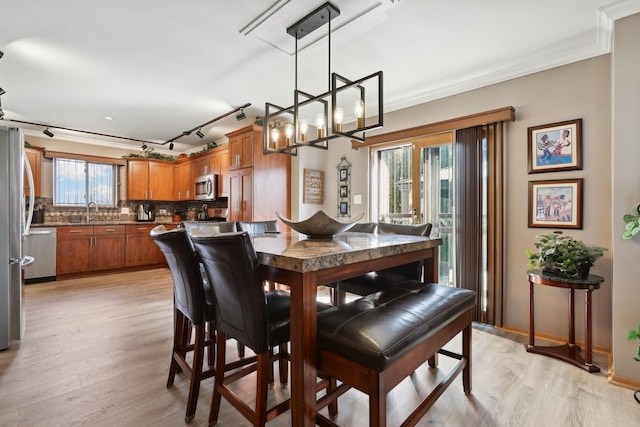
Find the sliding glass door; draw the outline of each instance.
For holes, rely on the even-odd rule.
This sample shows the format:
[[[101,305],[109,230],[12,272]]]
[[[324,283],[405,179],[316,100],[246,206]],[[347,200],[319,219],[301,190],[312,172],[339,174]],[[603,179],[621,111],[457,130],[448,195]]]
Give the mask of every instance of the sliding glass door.
[[[454,254],[453,178],[453,134],[449,132],[418,139],[406,144],[379,148],[373,151],[373,172],[372,192],[375,196],[372,209],[378,221],[401,224],[412,224],[429,223],[433,225],[432,236],[440,236],[443,240],[443,244],[440,248],[440,284],[454,284],[455,265]]]

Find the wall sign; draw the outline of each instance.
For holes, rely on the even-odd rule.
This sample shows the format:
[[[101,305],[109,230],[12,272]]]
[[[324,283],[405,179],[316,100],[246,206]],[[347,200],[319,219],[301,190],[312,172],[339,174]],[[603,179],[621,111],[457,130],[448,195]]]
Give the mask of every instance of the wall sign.
[[[308,169],[304,168],[303,195],[303,203],[322,204],[324,203],[324,171],[320,170]]]

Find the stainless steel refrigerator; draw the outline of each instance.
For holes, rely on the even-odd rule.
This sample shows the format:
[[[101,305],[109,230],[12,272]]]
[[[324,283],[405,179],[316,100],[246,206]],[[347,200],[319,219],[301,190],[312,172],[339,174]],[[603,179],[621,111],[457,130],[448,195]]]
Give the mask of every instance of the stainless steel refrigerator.
[[[0,350],[9,348],[13,340],[21,339],[24,329],[24,321],[22,309],[22,272],[33,259],[22,254],[22,244],[24,236],[28,235],[32,214],[34,192],[30,191],[31,199],[28,205],[31,211],[26,213],[23,178],[24,171],[30,178],[30,188],[33,188],[33,180],[23,152],[23,138],[19,129],[0,126],[0,237],[0,304]]]

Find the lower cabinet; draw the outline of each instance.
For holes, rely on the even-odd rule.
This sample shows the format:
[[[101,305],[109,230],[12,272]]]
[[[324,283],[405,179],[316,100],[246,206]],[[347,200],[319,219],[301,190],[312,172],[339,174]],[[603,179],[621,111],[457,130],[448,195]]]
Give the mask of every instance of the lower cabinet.
[[[56,274],[69,274],[120,268],[124,267],[124,250],[125,238],[124,233],[125,227],[121,225],[111,226],[79,226],[59,227],[57,231]]]
[[[120,269],[126,267],[134,267],[166,263],[164,256],[150,236],[150,232],[157,224],[137,224],[133,225],[108,225],[90,226],[86,225],[57,227],[57,241],[56,266],[58,275],[85,273],[95,271]],[[166,225],[167,229],[176,228],[172,225]]]
[[[125,267],[133,267],[165,263],[165,257],[157,245],[150,236],[150,232],[157,224],[139,224],[134,225],[126,225],[126,239],[125,262]],[[175,228],[175,226],[166,225],[167,229]]]

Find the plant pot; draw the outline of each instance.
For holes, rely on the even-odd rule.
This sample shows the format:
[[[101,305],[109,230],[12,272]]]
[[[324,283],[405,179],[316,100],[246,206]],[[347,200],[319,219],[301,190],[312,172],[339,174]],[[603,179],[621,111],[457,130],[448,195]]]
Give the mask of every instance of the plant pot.
[[[560,276],[561,272],[559,268],[552,264],[548,264],[541,268],[542,273],[551,276]]]
[[[578,269],[578,274],[579,278],[583,279],[587,279],[588,278],[590,269],[592,265],[590,262],[586,262],[582,264],[581,264],[579,268]]]

